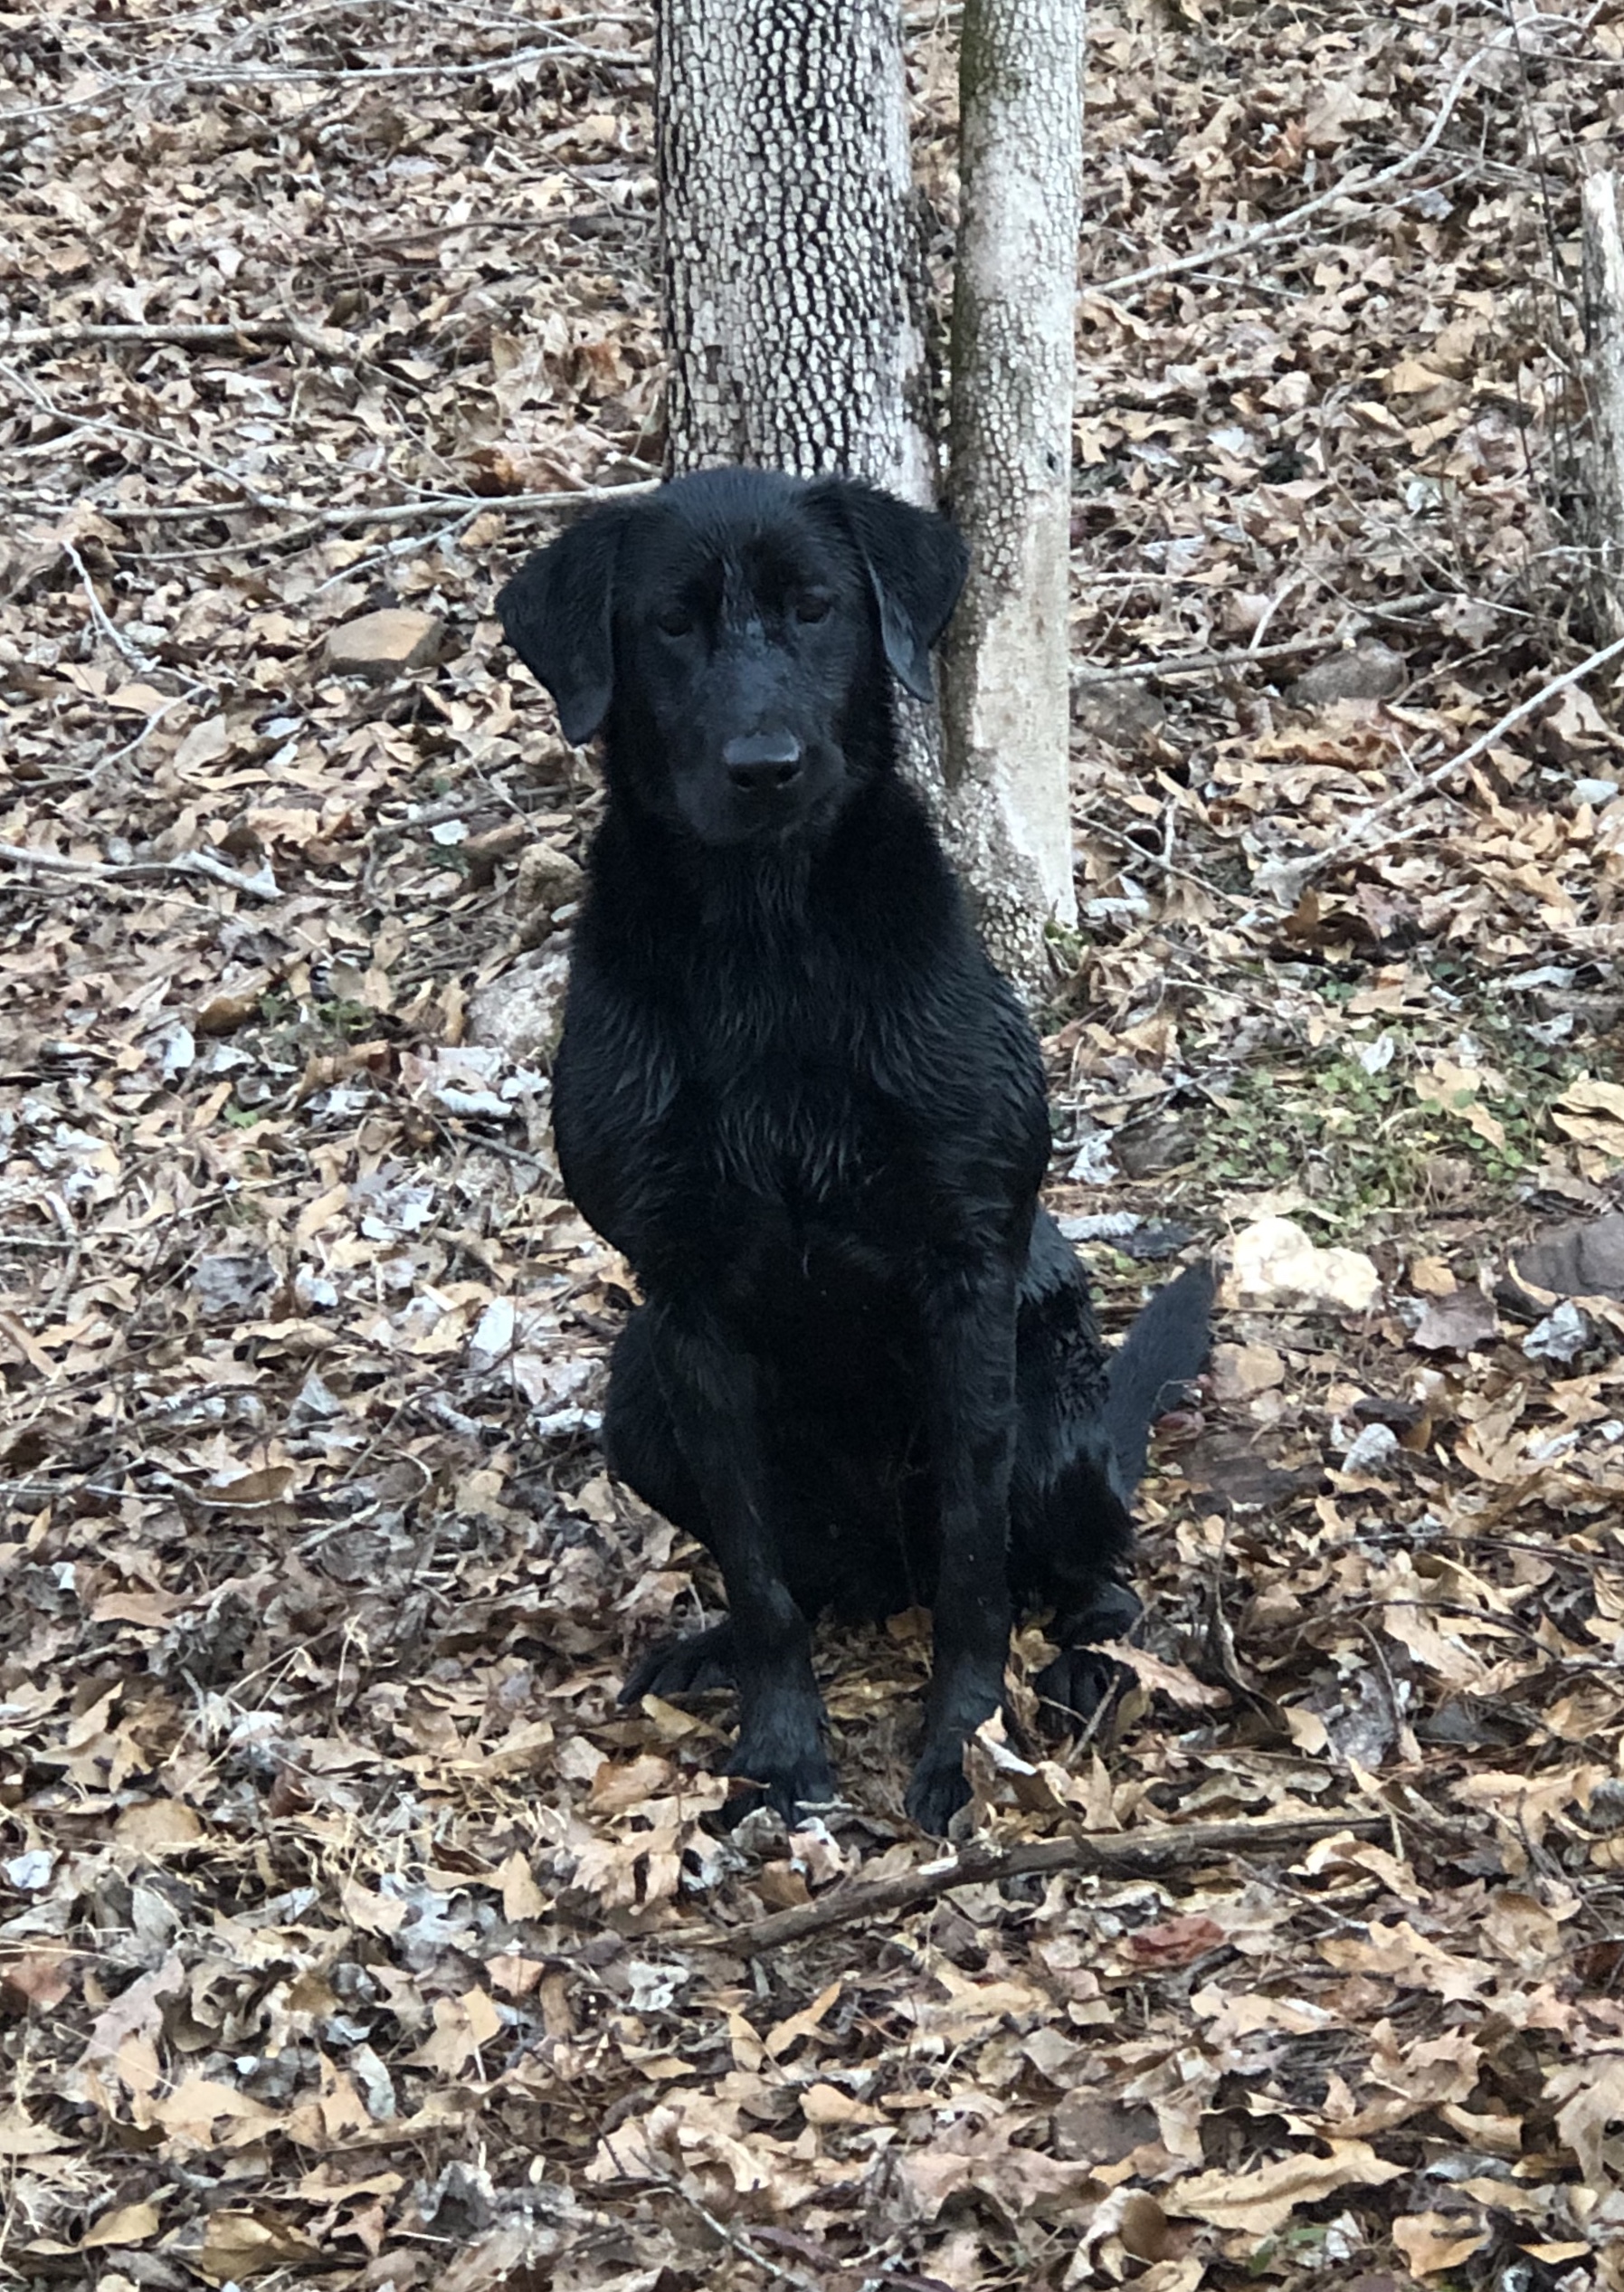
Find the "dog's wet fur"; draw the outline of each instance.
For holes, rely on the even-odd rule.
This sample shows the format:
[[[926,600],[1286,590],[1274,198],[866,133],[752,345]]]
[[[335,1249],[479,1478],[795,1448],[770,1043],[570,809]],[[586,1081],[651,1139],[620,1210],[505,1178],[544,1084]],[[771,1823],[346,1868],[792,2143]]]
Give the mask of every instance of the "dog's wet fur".
[[[508,639],[554,698],[566,739],[602,737],[608,793],[575,938],[553,1108],[565,1183],[587,1220],[631,1261],[645,1296],[615,1345],[603,1427],[612,1469],[719,1562],[729,1612],[713,1628],[652,1649],[625,1682],[626,1699],[736,1685],[740,1729],[729,1766],[790,1819],[836,1796],[810,1646],[821,1613],[878,1619],[918,1602],[933,1609],[934,1670],[908,1812],[939,1834],[966,1797],[965,1736],[1000,1706],[1013,1614],[1047,1610],[1061,1651],[1039,1685],[1059,1712],[1086,1718],[1108,1689],[1114,1669],[1090,1644],[1132,1629],[1130,1503],[1161,1388],[1196,1372],[1207,1348],[1211,1275],[1194,1265],[1153,1299],[1114,1355],[1101,1346],[1085,1274],[1038,1197],[1051,1142],[1037,1041],[1011,992],[987,960],[922,804],[898,770],[892,680],[922,699],[966,568],[963,544],[948,522],[856,482],[724,469],[593,510],[517,573],[499,599]]]

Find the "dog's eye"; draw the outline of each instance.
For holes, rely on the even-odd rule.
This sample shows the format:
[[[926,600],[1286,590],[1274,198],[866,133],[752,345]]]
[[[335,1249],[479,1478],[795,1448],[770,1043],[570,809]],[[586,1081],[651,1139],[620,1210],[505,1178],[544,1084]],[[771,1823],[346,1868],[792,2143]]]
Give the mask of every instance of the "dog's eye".
[[[661,632],[671,637],[681,637],[691,633],[695,624],[692,614],[679,607],[669,606],[656,615],[656,623]]]
[[[795,616],[802,623],[817,623],[827,618],[832,608],[832,601],[829,596],[816,594],[807,594],[800,597],[795,606]]]

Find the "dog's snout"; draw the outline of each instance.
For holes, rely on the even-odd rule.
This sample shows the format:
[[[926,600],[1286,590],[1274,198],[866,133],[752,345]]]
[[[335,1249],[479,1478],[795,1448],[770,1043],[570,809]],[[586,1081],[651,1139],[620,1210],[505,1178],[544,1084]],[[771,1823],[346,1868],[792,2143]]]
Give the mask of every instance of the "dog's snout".
[[[788,790],[800,776],[803,764],[802,742],[785,731],[739,736],[726,742],[721,756],[733,787],[746,794],[772,794]]]

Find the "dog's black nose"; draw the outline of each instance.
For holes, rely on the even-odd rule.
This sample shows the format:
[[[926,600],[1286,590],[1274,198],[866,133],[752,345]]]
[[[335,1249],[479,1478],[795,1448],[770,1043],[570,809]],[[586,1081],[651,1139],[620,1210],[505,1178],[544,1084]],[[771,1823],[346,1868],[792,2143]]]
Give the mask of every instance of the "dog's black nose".
[[[776,794],[789,789],[802,773],[802,744],[788,732],[775,731],[735,737],[723,745],[723,761],[732,785],[742,793],[754,795]]]

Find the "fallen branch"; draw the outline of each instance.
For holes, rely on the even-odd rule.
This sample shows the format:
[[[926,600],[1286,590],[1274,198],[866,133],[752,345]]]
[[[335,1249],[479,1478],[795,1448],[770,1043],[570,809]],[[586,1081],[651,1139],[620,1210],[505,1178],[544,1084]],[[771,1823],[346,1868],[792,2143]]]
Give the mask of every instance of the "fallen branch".
[[[94,89],[71,97],[0,109],[0,148],[9,145],[14,132],[45,119],[97,108],[119,98],[125,118],[141,96],[167,96],[243,86],[313,85],[331,87],[413,80],[484,78],[548,62],[594,62],[622,71],[634,68],[647,77],[648,57],[635,50],[609,51],[570,40],[557,40],[544,45],[531,45],[456,63],[432,62],[399,65],[348,67],[311,61],[280,67],[172,64],[155,71],[110,75]]]
[[[166,859],[120,863],[83,861],[13,843],[0,842],[0,862],[90,882],[119,882],[170,877],[204,878],[260,900],[273,900],[282,896],[267,864],[252,877],[205,852],[192,851]]]
[[[1381,1834],[1390,1827],[1383,1815],[1358,1815],[1167,1826],[1135,1832],[1035,1841],[1006,1848],[973,1847],[896,1878],[848,1885],[812,1901],[735,1928],[685,1929],[660,1938],[675,1945],[724,1948],[752,1956],[840,1927],[909,1909],[962,1886],[992,1884],[1021,1875],[1078,1872],[1106,1876],[1143,1875],[1220,1856],[1295,1850],[1336,1833]]]
[[[649,480],[612,486],[588,486],[554,492],[509,495],[439,494],[408,501],[328,508],[271,498],[246,498],[190,503],[143,504],[107,503],[88,499],[82,505],[110,523],[201,523],[233,516],[281,515],[299,521],[286,533],[269,537],[281,542],[310,533],[376,524],[398,524],[421,518],[469,517],[495,509],[505,516],[543,514],[628,497],[652,490],[660,480]],[[67,514],[69,503],[11,503],[13,514],[53,517]]]
[[[309,510],[312,527],[333,528],[369,523],[396,523],[421,517],[433,517],[495,510],[506,515],[551,511],[613,500],[653,490],[660,480],[649,479],[615,486],[587,486],[556,492],[498,496],[445,493],[401,503]]]
[[[1163,659],[1149,658],[1105,669],[1073,670],[1070,680],[1073,691],[1099,688],[1127,681],[1151,681],[1166,677],[1242,670],[1257,664],[1316,651],[1330,653],[1339,649],[1339,638],[1321,632],[1256,648],[1212,650]]]
[[[229,347],[245,340],[262,339],[296,343],[330,358],[347,347],[344,338],[334,330],[322,330],[296,319],[266,317],[227,322],[154,322],[139,323],[66,322],[47,326],[20,326],[0,334],[0,350],[47,347],[75,343],[168,346],[192,348]]]
[[[149,675],[157,665],[153,658],[131,642],[111,620],[102,604],[80,553],[71,541],[64,540],[61,546],[78,575],[88,604],[92,622],[124,661],[139,674]]]
[[[1459,100],[1478,68],[1493,54],[1516,42],[1536,24],[1543,31],[1560,23],[1568,30],[1591,19],[1518,18],[1501,30],[1461,66],[1421,142],[1401,158],[1371,176],[1354,172],[1285,215],[1256,226],[1231,241],[1222,242],[1100,282],[1084,281],[1079,290],[1084,299],[1111,300],[1131,290],[1249,256],[1261,246],[1297,234],[1311,219],[1343,200],[1366,197],[1410,173],[1436,148]]]
[[[1163,658],[1150,657],[1102,669],[1073,670],[1070,681],[1073,691],[1129,681],[1152,681],[1163,677],[1242,670],[1255,664],[1316,651],[1331,654],[1346,644],[1346,628],[1307,634],[1266,645],[1215,649]],[[1437,596],[1420,594],[1397,599],[1391,604],[1351,608],[1346,618],[1354,621],[1378,617],[1390,621],[1406,621],[1439,602]]]
[[[1412,831],[1366,842],[1371,826],[1415,804],[1453,775],[1487,753],[1508,731],[1563,692],[1624,653],[1623,635],[1588,656],[1513,708],[1464,749],[1455,753],[1412,783],[1371,807],[1343,834],[1316,853],[1292,861],[1269,861],[1257,871],[1255,889],[1265,896],[1277,899],[1287,910],[1295,908],[1306,885],[1324,870],[1351,857],[1367,858]]]

